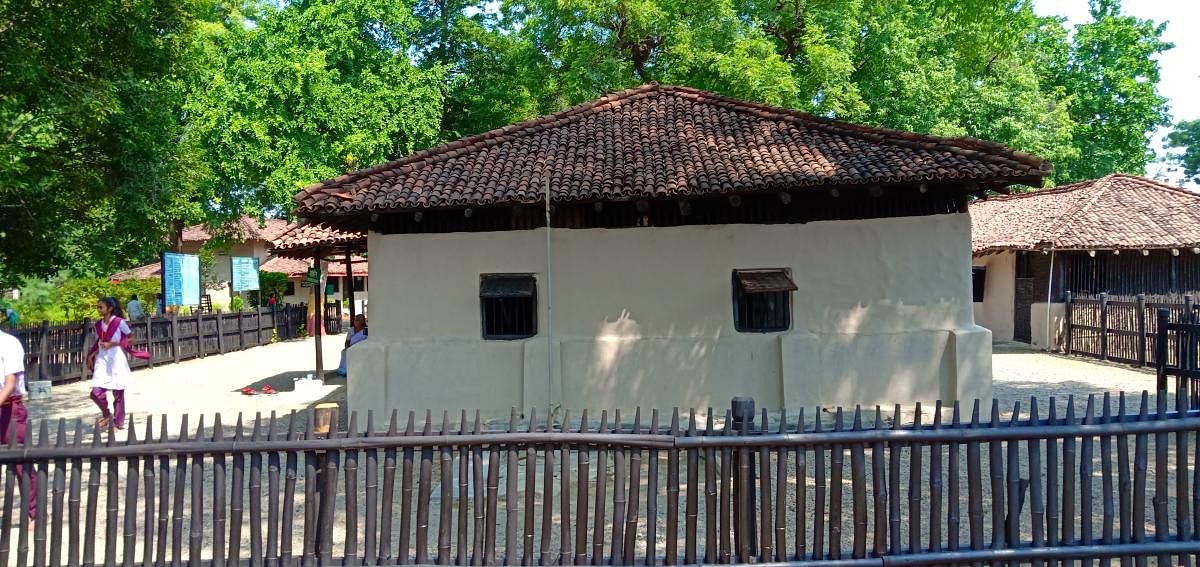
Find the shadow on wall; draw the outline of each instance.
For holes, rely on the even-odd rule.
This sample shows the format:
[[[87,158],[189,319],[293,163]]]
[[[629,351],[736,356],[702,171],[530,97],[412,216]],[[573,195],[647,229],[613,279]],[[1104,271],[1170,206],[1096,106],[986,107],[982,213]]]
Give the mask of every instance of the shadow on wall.
[[[963,379],[983,374],[990,382],[990,339],[972,342],[959,337],[988,331],[963,320],[945,319],[904,329],[896,326],[906,313],[931,309],[926,305],[905,305],[903,297],[881,304],[826,307],[825,317],[838,316],[837,332],[813,332],[804,330],[802,321],[793,321],[792,330],[785,333],[724,333],[720,327],[695,326],[681,331],[672,325],[662,336],[644,336],[635,315],[626,308],[597,325],[595,337],[561,338],[564,404],[569,407],[616,407],[634,399],[638,405],[665,408],[674,405],[725,407],[734,395],[753,395],[762,408],[857,401],[867,403],[903,403],[954,399]],[[962,298],[943,297],[933,311],[971,310]]]

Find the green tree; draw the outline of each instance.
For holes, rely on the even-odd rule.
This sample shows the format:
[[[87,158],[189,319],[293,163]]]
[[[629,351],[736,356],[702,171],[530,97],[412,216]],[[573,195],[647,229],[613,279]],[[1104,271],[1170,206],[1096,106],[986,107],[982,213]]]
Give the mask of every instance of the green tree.
[[[1166,138],[1166,147],[1179,150],[1172,152],[1169,157],[1170,161],[1182,168],[1185,180],[1194,183],[1200,183],[1200,120],[1193,120],[1179,122]]]
[[[392,159],[436,142],[441,120],[441,68],[420,69],[409,61],[410,39],[418,24],[407,4],[386,0],[312,0],[261,7],[257,15],[230,11],[226,20],[206,29],[208,63],[186,105],[189,122],[188,137],[206,164],[200,197],[214,218],[231,218],[244,212],[254,214],[290,208],[291,196],[309,183]]]
[[[1073,180],[1096,178],[1112,172],[1143,174],[1148,163],[1155,158],[1149,145],[1151,132],[1158,127],[1170,124],[1167,100],[1158,93],[1159,67],[1155,56],[1174,46],[1161,38],[1165,25],[1120,14],[1120,0],[1091,0],[1091,22],[1077,26],[1072,41],[1070,61],[1053,81],[1075,97],[1069,113],[1076,124],[1073,134],[1074,145],[1079,149],[1080,158],[1059,164],[1058,179]]]
[[[64,0],[56,3],[0,1],[0,285],[13,285],[22,274],[49,276],[65,265],[86,273],[99,273],[152,256],[171,220],[187,215],[194,205],[188,194],[189,160],[177,149],[182,133],[180,106],[191,64],[189,47],[203,3],[196,0]]]

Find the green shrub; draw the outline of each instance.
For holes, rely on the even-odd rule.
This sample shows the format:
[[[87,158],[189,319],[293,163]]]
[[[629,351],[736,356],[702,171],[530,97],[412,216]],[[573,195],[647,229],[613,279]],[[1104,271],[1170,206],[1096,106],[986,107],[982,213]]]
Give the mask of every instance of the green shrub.
[[[236,296],[232,298],[229,306],[230,312],[241,312],[245,304],[244,299],[240,296]]]
[[[285,293],[288,280],[287,274],[275,272],[259,271],[259,280],[262,305],[266,305],[271,293],[275,293],[278,301],[282,304]],[[255,307],[259,307],[259,293],[247,293],[247,299],[250,305]]]

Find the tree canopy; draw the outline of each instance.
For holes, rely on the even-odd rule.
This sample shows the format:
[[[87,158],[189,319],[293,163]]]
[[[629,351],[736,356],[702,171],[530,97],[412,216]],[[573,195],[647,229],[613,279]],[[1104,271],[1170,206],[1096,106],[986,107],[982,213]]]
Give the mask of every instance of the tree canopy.
[[[1124,15],[1118,0],[1091,0],[1091,20],[1070,30],[1061,18],[1038,17],[1028,0],[452,0],[401,2],[393,0],[117,0],[0,2],[0,285],[24,275],[47,276],[66,266],[85,274],[101,274],[153,257],[183,223],[206,221],[214,226],[239,214],[287,215],[295,192],[310,183],[651,81],[691,86],[745,99],[871,125],[997,141],[1053,161],[1055,184],[1120,172],[1141,174],[1152,157],[1148,134],[1169,120],[1155,56],[1172,46],[1161,39],[1164,25]],[[1172,137],[1196,176],[1196,125],[1183,123]]]
[[[1200,184],[1200,120],[1181,121],[1167,136],[1166,145],[1170,148],[1178,150],[1171,154],[1170,159],[1176,165],[1182,167],[1183,174],[1188,181]]]

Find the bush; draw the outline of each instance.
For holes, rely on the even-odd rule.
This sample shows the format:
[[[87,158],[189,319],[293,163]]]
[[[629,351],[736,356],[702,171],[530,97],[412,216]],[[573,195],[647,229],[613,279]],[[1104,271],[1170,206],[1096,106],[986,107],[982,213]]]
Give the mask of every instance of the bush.
[[[266,305],[271,293],[275,293],[278,301],[282,304],[288,281],[287,275],[282,273],[259,271],[259,280],[262,305]],[[258,307],[259,293],[248,294],[247,300],[251,306]]]
[[[231,299],[229,306],[230,312],[241,312],[245,304],[244,299],[240,296],[236,296]]]

